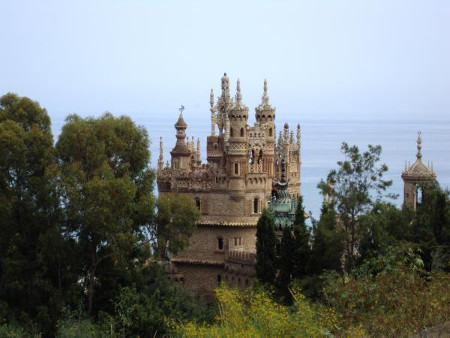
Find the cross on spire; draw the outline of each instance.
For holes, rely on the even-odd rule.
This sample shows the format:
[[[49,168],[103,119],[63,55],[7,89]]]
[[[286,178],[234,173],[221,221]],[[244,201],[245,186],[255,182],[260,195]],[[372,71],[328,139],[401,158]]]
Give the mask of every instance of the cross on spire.
[[[421,131],[418,131],[417,146],[417,151],[418,149],[416,156],[418,160],[421,160],[422,156],[421,151],[422,146]]]

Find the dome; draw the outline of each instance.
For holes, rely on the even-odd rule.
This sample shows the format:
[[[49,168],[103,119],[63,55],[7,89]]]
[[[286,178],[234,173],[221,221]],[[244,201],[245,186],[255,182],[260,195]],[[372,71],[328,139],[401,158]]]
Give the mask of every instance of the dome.
[[[187,127],[187,123],[185,122],[182,114],[180,114],[179,118],[175,125],[175,128],[178,129],[186,129]]]

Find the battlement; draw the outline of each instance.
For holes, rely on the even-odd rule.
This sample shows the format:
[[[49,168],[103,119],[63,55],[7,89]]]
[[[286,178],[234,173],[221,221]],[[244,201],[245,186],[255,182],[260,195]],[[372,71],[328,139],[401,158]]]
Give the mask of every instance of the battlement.
[[[256,261],[256,257],[255,253],[242,251],[232,250],[231,251],[227,251],[225,260],[229,262],[245,263],[254,264]]]

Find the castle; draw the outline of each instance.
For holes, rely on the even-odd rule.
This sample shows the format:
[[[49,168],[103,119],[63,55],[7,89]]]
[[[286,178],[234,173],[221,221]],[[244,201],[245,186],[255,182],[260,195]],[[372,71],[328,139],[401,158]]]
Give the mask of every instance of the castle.
[[[200,139],[195,146],[193,141],[186,141],[186,130],[188,126],[183,117],[183,106],[175,126],[177,142],[171,153],[170,164],[164,165],[162,139],[160,143],[160,153],[158,161],[157,180],[159,194],[176,193],[190,194],[201,212],[201,218],[187,248],[171,259],[170,272],[173,277],[206,298],[211,296],[218,283],[225,281],[231,285],[243,287],[251,284],[254,273],[256,223],[263,209],[274,203],[278,190],[281,198],[275,211],[280,211],[280,227],[292,217],[295,206],[293,201],[300,193],[301,153],[301,138],[300,125],[297,125],[295,138],[287,123],[277,137],[275,121],[276,115],[276,108],[270,104],[266,80],[261,102],[255,109],[255,122],[253,126],[249,125],[249,109],[242,101],[240,83],[238,79],[235,97],[231,98],[229,80],[225,72],[221,80],[221,95],[215,100],[212,89],[210,96],[211,130],[206,143],[207,163],[201,163]]]

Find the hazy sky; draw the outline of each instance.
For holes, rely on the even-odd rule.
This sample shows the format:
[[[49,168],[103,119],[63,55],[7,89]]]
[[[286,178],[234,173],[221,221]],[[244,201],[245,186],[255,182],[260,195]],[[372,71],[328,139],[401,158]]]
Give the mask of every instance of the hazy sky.
[[[74,113],[96,115],[107,110],[117,114],[159,116],[170,113],[175,114],[180,104],[185,104],[187,111],[208,115],[210,87],[218,93],[221,75],[225,71],[229,74],[234,92],[236,79],[240,77],[244,102],[252,108],[259,102],[264,78],[268,80],[270,97],[280,117],[295,114],[302,118],[385,118],[400,119],[410,116],[414,119],[450,119],[450,1],[423,0],[297,1],[212,1],[172,0],[42,1],[0,0],[0,95],[10,91],[38,100],[53,117]]]

